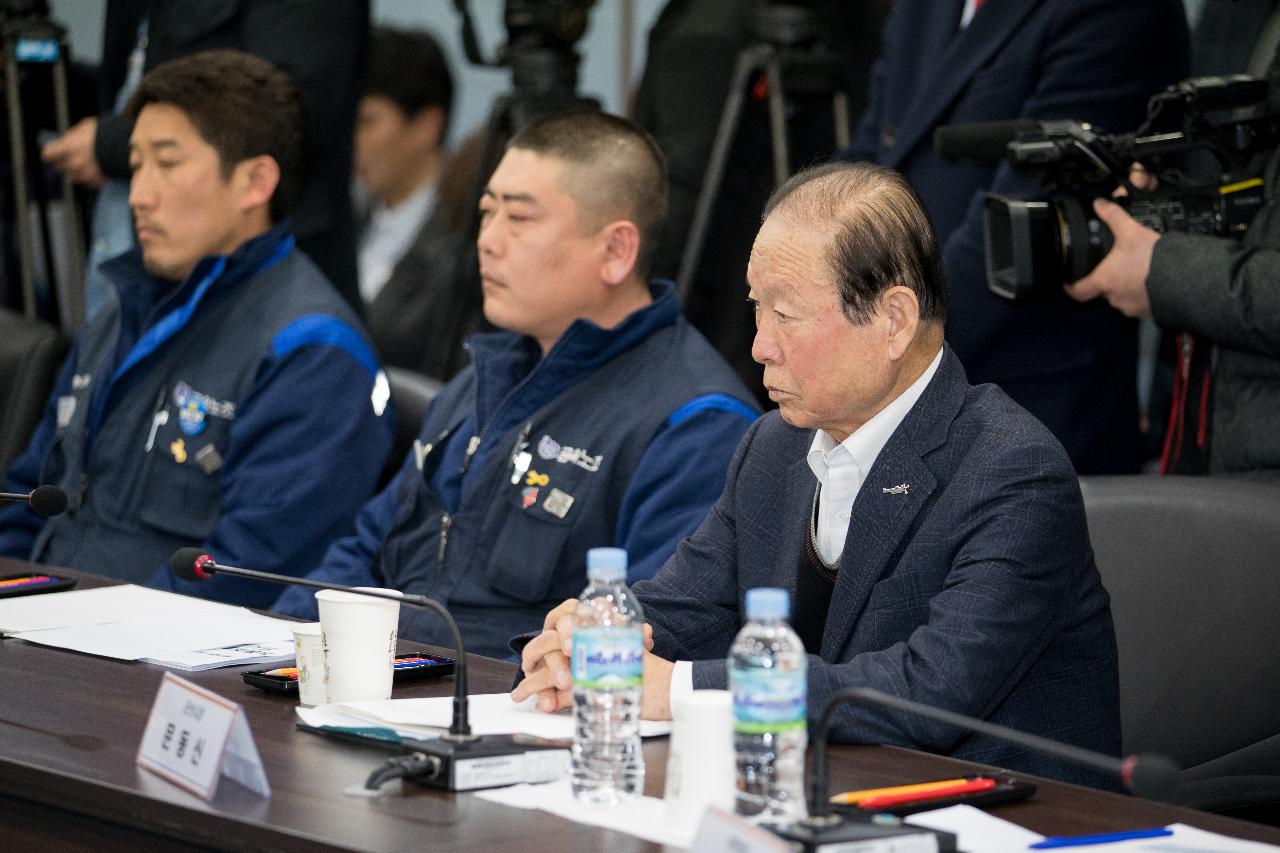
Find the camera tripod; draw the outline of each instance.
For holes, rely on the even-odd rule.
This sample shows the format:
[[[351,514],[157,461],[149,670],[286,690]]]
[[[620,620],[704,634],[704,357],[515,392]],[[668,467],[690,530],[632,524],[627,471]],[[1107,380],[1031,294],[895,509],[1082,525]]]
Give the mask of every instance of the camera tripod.
[[[760,41],[740,51],[711,152],[710,159],[680,263],[677,284],[679,300],[686,306],[702,257],[711,220],[721,190],[730,154],[740,132],[749,93],[767,98],[770,142],[774,186],[782,184],[792,172],[791,146],[788,131],[789,114],[794,110],[796,101],[829,98],[834,132],[834,143],[837,150],[848,145],[850,133],[849,103],[839,59],[817,39],[818,27],[810,10],[796,6],[763,3],[757,11],[756,34]]]
[[[28,166],[28,150],[35,148],[25,129],[22,107],[20,65],[46,65],[50,67],[56,125],[60,135],[70,126],[67,88],[67,47],[65,29],[49,21],[40,8],[45,4],[33,3],[20,17],[8,17],[7,10],[0,22],[0,37],[5,55],[4,78],[17,232],[17,242],[24,313],[29,320],[36,318],[35,259],[40,251],[55,295],[60,325],[64,332],[74,335],[84,320],[84,250],[78,203],[70,179],[64,175],[61,180],[65,209],[62,218],[65,254],[55,259],[51,237],[49,205],[41,180],[33,181]],[[37,234],[31,212],[31,189],[37,188],[36,201],[43,220],[43,246],[36,248]]]

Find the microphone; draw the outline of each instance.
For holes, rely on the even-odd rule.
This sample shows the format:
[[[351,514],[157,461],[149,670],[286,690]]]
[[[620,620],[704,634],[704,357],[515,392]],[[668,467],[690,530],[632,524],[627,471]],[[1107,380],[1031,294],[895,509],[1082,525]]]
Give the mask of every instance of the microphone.
[[[524,781],[549,781],[545,778],[524,778],[530,772],[543,772],[554,763],[525,761],[525,753],[550,749],[565,751],[565,764],[569,756],[561,744],[528,743],[526,739],[511,735],[472,736],[468,720],[466,657],[462,636],[455,620],[442,604],[426,596],[394,593],[383,590],[361,588],[228,566],[218,563],[200,548],[181,548],[172,555],[169,565],[178,578],[199,582],[221,574],[280,584],[333,590],[397,602],[433,611],[445,621],[451,632],[457,657],[452,721],[448,733],[437,740],[412,742],[409,754],[391,759],[368,778],[365,788],[374,791],[391,778],[400,778],[450,790],[469,790],[508,785]]]
[[[28,494],[0,492],[0,501],[16,501],[26,502],[33,511],[44,517],[53,517],[61,514],[67,509],[68,501],[66,493],[57,486],[47,484],[39,486]]]
[[[821,836],[824,843],[831,843],[830,833],[840,833],[843,817],[831,814],[828,790],[827,761],[827,739],[832,716],[836,708],[846,703],[859,703],[891,708],[952,725],[964,730],[982,734],[1117,776],[1128,791],[1137,796],[1171,803],[1179,783],[1177,765],[1166,757],[1155,754],[1131,755],[1122,759],[920,703],[868,688],[845,688],[834,693],[825,704],[815,733],[814,756],[809,792],[810,816],[795,826],[774,831],[780,836],[801,841],[807,847]]]
[[[172,555],[170,565],[176,576],[184,580],[196,582],[207,580],[218,573],[286,585],[297,585],[311,588],[335,590],[369,597],[395,601],[435,612],[445,621],[451,631],[458,656],[456,671],[453,717],[449,732],[455,736],[470,736],[466,683],[465,653],[460,632],[450,613],[438,602],[425,596],[393,594],[382,590],[365,589],[290,576],[262,572],[218,564],[200,548],[181,548]]]
[[[939,157],[949,160],[969,159],[990,162],[1000,161],[1006,157],[1008,145],[1022,134],[1038,130],[1042,127],[1041,122],[1029,119],[1013,119],[1000,121],[959,124],[938,127],[934,133],[934,148]]]

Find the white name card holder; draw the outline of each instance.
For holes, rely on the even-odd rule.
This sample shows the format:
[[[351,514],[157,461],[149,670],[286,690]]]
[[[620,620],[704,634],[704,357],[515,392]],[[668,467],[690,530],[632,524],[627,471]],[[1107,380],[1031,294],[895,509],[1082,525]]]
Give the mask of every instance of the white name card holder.
[[[221,776],[227,776],[262,797],[270,797],[270,787],[242,707],[167,671],[156,697],[137,757],[137,764],[178,786],[207,800],[212,800]]]
[[[690,849],[710,853],[790,853],[794,848],[786,841],[758,826],[754,825],[742,818],[712,805],[707,808]]]

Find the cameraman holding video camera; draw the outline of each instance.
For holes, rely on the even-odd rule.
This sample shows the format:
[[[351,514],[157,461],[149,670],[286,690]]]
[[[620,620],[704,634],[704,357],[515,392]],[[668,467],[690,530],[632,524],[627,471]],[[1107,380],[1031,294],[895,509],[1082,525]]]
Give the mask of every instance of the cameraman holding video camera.
[[[1280,483],[1280,324],[1280,203],[1275,188],[1280,152],[1272,152],[1264,174],[1265,203],[1249,224],[1243,240],[1189,233],[1159,233],[1135,221],[1121,205],[1100,198],[1093,209],[1114,235],[1114,247],[1089,274],[1065,287],[1068,294],[1083,302],[1100,296],[1128,317],[1152,317],[1163,330],[1179,333],[1172,410],[1161,463],[1161,473],[1212,473]],[[1270,109],[1280,104],[1276,38],[1280,33],[1280,4],[1272,2],[1255,49],[1248,70],[1270,78]],[[1137,189],[1153,189],[1156,181],[1136,164],[1129,180]],[[1218,11],[1238,16],[1247,3],[1207,5],[1206,16]],[[1249,55],[1236,41],[1235,56]]]

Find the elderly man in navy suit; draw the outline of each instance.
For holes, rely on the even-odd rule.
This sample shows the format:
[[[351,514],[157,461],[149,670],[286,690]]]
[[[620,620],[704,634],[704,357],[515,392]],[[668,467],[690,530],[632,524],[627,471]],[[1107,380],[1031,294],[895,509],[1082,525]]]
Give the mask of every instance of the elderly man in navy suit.
[[[675,693],[727,685],[726,657],[741,620],[745,591],[758,586],[786,586],[793,595],[793,623],[809,651],[809,709],[814,713],[841,687],[863,686],[1115,755],[1120,747],[1116,648],[1108,598],[1093,560],[1077,478],[1063,449],[1046,428],[993,385],[971,386],[943,337],[947,300],[936,239],[918,198],[898,173],[869,163],[825,165],[798,175],[774,193],[752,252],[747,276],[759,326],[753,350],[778,411],[756,421],[737,449],[723,493],[703,523],[653,578],[634,587],[652,627],[652,648],[646,658],[643,714],[650,718],[667,718]],[[832,732],[841,741],[901,745],[1079,782],[1108,784],[1091,773],[992,739],[882,708],[845,705],[837,714]],[[522,652],[524,678],[512,695],[517,701],[536,693],[544,711],[572,702],[567,660],[576,601],[558,606]]]

